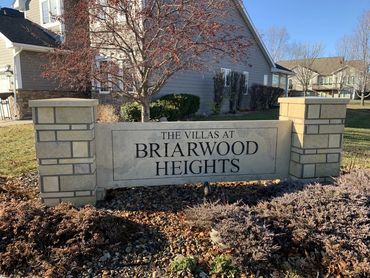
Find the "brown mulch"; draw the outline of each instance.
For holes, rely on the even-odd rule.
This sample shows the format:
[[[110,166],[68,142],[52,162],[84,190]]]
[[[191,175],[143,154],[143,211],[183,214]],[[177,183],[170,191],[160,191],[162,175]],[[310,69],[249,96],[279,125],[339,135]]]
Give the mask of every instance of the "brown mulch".
[[[239,205],[246,204],[251,206],[296,192],[298,193],[304,189],[304,185],[298,184],[280,183],[276,181],[268,183],[227,183],[213,184],[205,189],[202,184],[124,189],[115,190],[108,192],[107,199],[96,206],[77,209],[64,203],[54,208],[45,208],[38,199],[38,178],[34,172],[15,178],[0,178],[0,274],[12,277],[188,277],[207,277],[212,259],[223,252],[222,248],[212,243],[208,228],[202,228],[191,224],[185,216],[188,208],[218,201],[220,204],[233,203],[239,201]],[[197,259],[198,271],[192,274],[189,272],[169,273],[169,264],[177,255],[192,256]]]

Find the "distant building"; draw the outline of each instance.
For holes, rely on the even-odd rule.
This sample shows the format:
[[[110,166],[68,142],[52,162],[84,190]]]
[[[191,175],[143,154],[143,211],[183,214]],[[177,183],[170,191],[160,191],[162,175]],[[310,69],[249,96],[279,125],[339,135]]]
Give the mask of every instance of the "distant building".
[[[357,60],[347,61],[342,57],[327,57],[323,58],[316,58],[311,67],[307,70],[311,71],[308,89],[312,95],[325,96],[342,97],[355,98],[356,96],[355,92],[360,91],[362,82],[361,65],[362,62]],[[294,72],[299,73],[299,67],[306,65],[305,60],[286,60],[284,61],[279,61],[278,63]],[[297,74],[294,76],[290,76],[288,82],[288,88],[291,93],[299,93],[304,90]]]

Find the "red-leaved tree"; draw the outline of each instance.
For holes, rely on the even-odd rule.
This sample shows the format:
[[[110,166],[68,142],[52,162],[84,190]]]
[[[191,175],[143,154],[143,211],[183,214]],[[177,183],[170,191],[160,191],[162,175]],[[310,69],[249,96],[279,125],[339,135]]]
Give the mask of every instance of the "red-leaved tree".
[[[139,102],[142,106],[142,121],[148,121],[150,116],[150,100],[175,73],[184,70],[199,70],[213,63],[217,64],[220,60],[226,56],[236,61],[245,61],[247,57],[247,50],[251,43],[240,24],[234,23],[237,16],[237,5],[242,5],[241,1],[227,0],[203,0],[199,1],[189,0],[136,0],[102,0],[98,1],[82,0],[70,0],[65,3],[65,12],[62,19],[65,24],[65,42],[50,55],[50,62],[46,67],[44,76],[50,78],[57,78],[63,87],[84,90],[89,88],[93,83],[93,89],[97,87],[101,90],[114,91],[135,101]]]

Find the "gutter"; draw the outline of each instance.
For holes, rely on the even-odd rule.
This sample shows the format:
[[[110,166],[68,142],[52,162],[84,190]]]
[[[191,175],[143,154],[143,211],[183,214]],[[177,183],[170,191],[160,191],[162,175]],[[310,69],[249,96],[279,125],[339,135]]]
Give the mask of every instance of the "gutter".
[[[12,47],[17,47],[22,49],[23,50],[28,50],[38,52],[48,52],[53,50],[56,49],[52,47],[48,47],[33,45],[18,43],[12,43]]]
[[[281,73],[294,76],[295,75],[297,74],[291,71],[288,71],[276,68],[277,67],[272,67],[271,70],[272,73]]]

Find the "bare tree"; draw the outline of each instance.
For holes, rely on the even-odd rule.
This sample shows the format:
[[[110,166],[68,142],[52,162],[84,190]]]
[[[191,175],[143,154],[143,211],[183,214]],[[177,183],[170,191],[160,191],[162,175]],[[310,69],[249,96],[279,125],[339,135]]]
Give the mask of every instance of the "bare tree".
[[[353,38],[355,43],[353,50],[355,51],[354,56],[358,58],[361,62],[360,75],[360,92],[357,93],[361,100],[361,105],[364,106],[365,104],[364,102],[366,98],[370,96],[370,92],[366,95],[368,81],[369,81],[370,52],[370,39],[369,41],[370,35],[370,9],[361,16],[359,20],[358,25]]]
[[[284,27],[272,27],[267,30],[263,36],[264,40],[269,51],[274,61],[278,61],[282,60],[287,57],[288,48],[289,36],[287,29]]]
[[[64,16],[66,24],[66,42],[51,55],[51,61],[45,72],[45,77],[58,78],[62,85],[72,87],[87,87],[91,80],[95,80],[96,86],[108,91],[113,91],[140,103],[142,107],[142,121],[148,121],[150,116],[150,100],[176,72],[187,70],[197,70],[203,68],[211,63],[217,63],[221,58],[228,57],[237,61],[245,61],[250,43],[248,36],[242,30],[242,26],[232,23],[228,18],[235,16],[236,5],[241,5],[240,1],[218,0],[204,0],[200,1],[186,0],[148,0],[144,1],[122,0],[103,0],[99,1],[83,0],[76,1],[72,0]]]
[[[303,92],[306,97],[311,81],[315,75],[315,71],[313,70],[315,61],[322,53],[324,48],[322,44],[318,43],[317,44],[303,43],[297,43],[293,44],[290,50],[291,57],[296,61],[296,67],[294,71],[296,73],[295,77],[298,81],[302,87]]]
[[[361,105],[364,106],[365,104],[365,98],[369,97],[370,93],[366,94],[366,92],[370,89],[368,86],[369,80],[370,50],[369,42],[370,44],[370,10],[368,10],[360,17],[356,28],[353,34],[342,37],[338,43],[337,49],[342,52],[347,60],[355,60],[358,62],[359,78],[357,79],[358,85],[359,90],[356,90],[356,93],[361,100]]]

